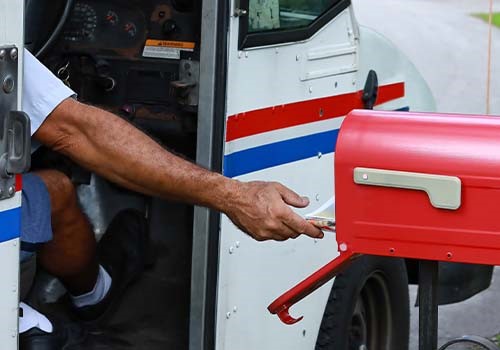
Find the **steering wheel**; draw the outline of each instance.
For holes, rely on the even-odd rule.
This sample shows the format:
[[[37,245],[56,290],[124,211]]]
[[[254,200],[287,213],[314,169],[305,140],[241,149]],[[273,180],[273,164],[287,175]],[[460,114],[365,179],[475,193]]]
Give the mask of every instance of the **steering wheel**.
[[[44,1],[36,0],[25,0],[26,16],[26,34],[35,36],[33,37],[30,43],[27,43],[27,48],[32,50],[34,55],[39,58],[42,57],[53,47],[62,31],[67,20],[70,15],[74,5],[75,0],[59,0],[62,11],[53,30],[49,33],[45,33],[42,29],[44,25],[39,17],[44,15],[43,10],[48,7]],[[39,40],[45,40],[40,43]]]

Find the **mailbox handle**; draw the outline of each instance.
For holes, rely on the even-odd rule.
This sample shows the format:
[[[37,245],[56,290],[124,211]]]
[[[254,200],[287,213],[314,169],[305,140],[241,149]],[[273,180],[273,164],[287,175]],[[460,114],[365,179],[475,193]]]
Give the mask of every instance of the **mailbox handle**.
[[[426,192],[432,205],[436,208],[440,209],[455,210],[459,209],[461,205],[461,181],[458,177],[441,175],[418,173],[388,170],[358,167],[354,169],[354,180],[355,184],[415,190],[418,190]]]

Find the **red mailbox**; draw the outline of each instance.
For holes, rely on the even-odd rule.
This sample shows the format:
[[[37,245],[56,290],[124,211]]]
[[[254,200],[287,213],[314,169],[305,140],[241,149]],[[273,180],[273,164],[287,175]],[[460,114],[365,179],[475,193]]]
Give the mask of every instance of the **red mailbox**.
[[[268,308],[288,324],[298,322],[287,313],[290,307],[335,276],[348,262],[360,254],[494,265],[500,265],[500,118],[494,117],[462,115],[405,113],[370,111],[353,111],[346,118],[340,131],[335,158],[336,216],[337,239],[340,256],[276,300]]]
[[[349,115],[342,127],[337,147],[336,160],[337,241],[341,247],[347,246],[347,251],[366,254],[495,265],[500,263],[500,118],[476,116],[376,112],[372,111],[355,111]]]

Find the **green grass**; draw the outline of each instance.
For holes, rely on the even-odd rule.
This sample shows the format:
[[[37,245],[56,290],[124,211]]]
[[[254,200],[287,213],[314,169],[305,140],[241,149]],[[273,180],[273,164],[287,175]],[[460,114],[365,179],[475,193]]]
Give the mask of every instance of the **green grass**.
[[[492,338],[494,339],[492,339],[495,344],[500,345],[500,334],[497,335]]]
[[[498,27],[500,28],[500,12],[497,12],[493,14],[493,24]],[[478,14],[473,14],[474,17],[477,17],[487,22],[489,21],[489,14],[487,13],[476,13]]]

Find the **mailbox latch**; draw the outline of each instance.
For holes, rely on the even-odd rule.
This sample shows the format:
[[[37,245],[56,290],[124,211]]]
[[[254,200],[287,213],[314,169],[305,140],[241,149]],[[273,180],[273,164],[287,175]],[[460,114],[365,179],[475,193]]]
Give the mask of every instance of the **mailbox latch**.
[[[461,180],[457,177],[451,176],[428,174],[378,169],[366,168],[354,168],[354,183],[362,185],[376,186],[414,190],[418,190],[426,192],[432,205],[436,208],[440,209],[455,210],[459,209],[461,205]]]

